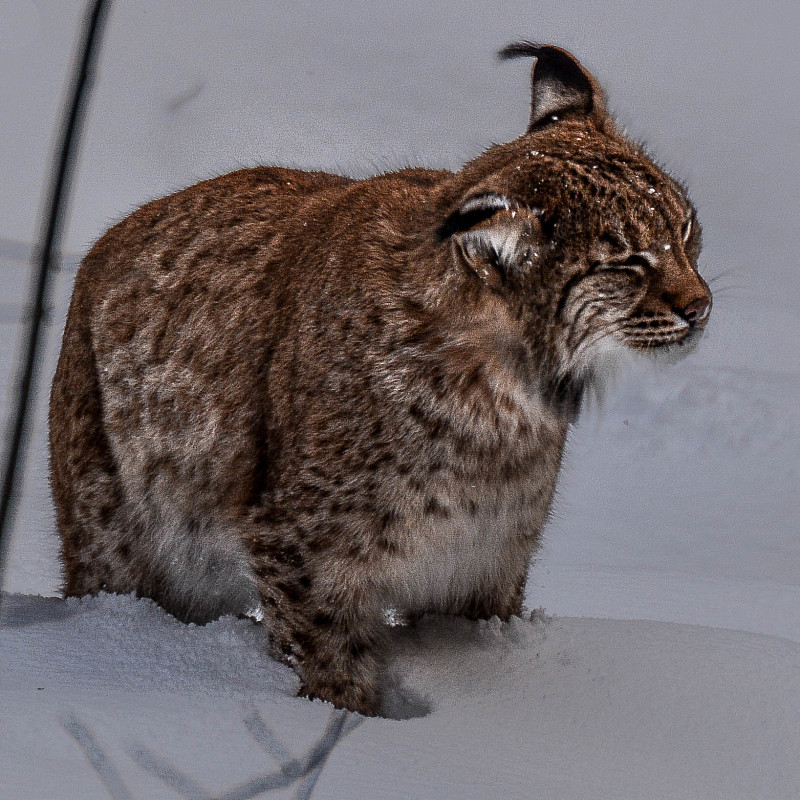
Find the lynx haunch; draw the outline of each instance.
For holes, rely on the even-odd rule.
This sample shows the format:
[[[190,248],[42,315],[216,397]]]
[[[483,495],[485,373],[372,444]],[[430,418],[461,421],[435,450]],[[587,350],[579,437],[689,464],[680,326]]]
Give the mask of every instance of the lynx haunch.
[[[297,668],[304,693],[368,715],[380,710],[379,680],[388,607],[413,617],[428,611],[505,619],[520,612],[527,570],[551,505],[566,435],[584,394],[620,353],[659,351],[694,341],[707,322],[712,297],[696,269],[701,232],[685,190],[615,128],[595,79],[561,48],[521,43],[500,55],[534,57],[530,125],[519,139],[492,147],[456,172],[408,169],[359,181],[331,174],[268,167],[240,170],[149,203],[112,228],[88,253],[77,276],[50,406],[52,484],[62,539],[66,595],[126,591],[152,598],[182,620],[207,621],[224,613],[252,613],[262,619],[275,652]]]

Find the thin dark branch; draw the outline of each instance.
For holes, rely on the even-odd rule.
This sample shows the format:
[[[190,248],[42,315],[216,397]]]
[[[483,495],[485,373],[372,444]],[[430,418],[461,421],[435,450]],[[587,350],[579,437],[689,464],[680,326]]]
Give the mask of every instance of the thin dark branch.
[[[178,770],[169,762],[165,759],[160,757],[143,747],[135,747],[130,752],[131,757],[138,762],[140,766],[159,778],[176,792],[189,800],[210,800],[212,794],[183,773]]]
[[[363,720],[345,711],[337,710],[332,712],[325,729],[320,737],[303,758],[293,758],[286,747],[278,739],[257,711],[245,718],[244,723],[255,740],[279,762],[279,770],[258,776],[226,791],[220,795],[213,795],[164,759],[155,755],[142,745],[135,745],[130,751],[131,756],[145,769],[155,775],[179,794],[190,800],[248,800],[270,791],[287,787],[300,780],[295,800],[306,800],[310,797],[324,764],[339,741],[355,729]]]
[[[116,769],[97,742],[91,730],[76,717],[70,714],[62,720],[62,724],[65,729],[81,748],[85,756],[106,787],[113,800],[132,800],[132,796],[125,785]]]
[[[302,779],[299,784],[297,790],[292,799],[293,800],[309,800],[312,794],[324,766],[323,762]]]
[[[280,766],[292,761],[294,757],[267,724],[257,710],[253,710],[244,720],[244,724],[253,739],[268,753],[273,757]]]
[[[216,800],[248,800],[273,789],[285,787],[307,775],[323,764],[340,739],[349,712],[338,710],[333,712],[323,733],[304,759],[295,759],[282,765],[279,772],[257,777],[219,796]]]
[[[25,242],[0,236],[0,260],[11,262],[17,264],[29,264],[33,261],[36,248]],[[74,253],[68,254],[59,252],[52,255],[51,266],[52,271],[76,271],[81,257]],[[8,268],[8,265],[0,265],[4,268]]]
[[[294,757],[267,724],[259,712],[255,710],[244,719],[244,723],[254,740],[258,742],[278,763],[281,767],[285,767]],[[319,765],[301,779],[292,800],[308,800],[311,796],[330,752],[329,750]],[[363,718],[349,714],[339,736],[339,741],[363,722]]]
[[[31,399],[35,393],[38,359],[53,267],[59,260],[59,247],[64,224],[71,177],[87,102],[93,81],[95,66],[109,3],[104,0],[94,0],[89,7],[83,29],[83,36],[77,55],[72,89],[65,109],[60,144],[53,166],[40,246],[35,249],[37,256],[26,333],[17,382],[14,411],[10,416],[6,458],[0,502],[0,588],[5,551],[15,511],[18,491],[23,479]]]

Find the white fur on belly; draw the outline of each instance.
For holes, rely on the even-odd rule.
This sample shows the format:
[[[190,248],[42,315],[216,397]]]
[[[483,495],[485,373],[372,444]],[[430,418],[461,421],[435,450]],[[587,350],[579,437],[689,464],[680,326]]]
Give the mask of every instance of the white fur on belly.
[[[418,527],[411,536],[413,543],[406,554],[391,561],[385,572],[386,602],[402,610],[413,612],[434,611],[447,613],[476,594],[476,590],[494,585],[505,578],[511,579],[511,567],[509,553],[516,549],[512,541],[518,527],[506,508],[496,513],[471,515],[451,512],[449,517],[428,517],[419,521]]]

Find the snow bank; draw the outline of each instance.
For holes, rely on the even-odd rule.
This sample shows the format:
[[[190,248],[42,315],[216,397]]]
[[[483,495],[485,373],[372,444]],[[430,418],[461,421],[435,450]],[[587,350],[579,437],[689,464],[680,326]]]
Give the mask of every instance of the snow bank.
[[[267,656],[261,630],[253,622],[224,618],[204,627],[180,624],[149,601],[111,595],[67,601],[11,595],[5,601],[0,639],[0,767],[4,798],[179,797],[164,781],[183,786],[189,797],[210,797],[278,774],[278,761],[307,755],[328,726],[341,725],[337,741],[318,766],[315,798],[561,798],[790,797],[800,792],[800,645],[774,637],[663,623],[544,617],[539,611],[507,624],[429,617],[413,628],[397,629],[387,676],[386,711],[407,719],[338,719],[328,704],[296,698],[297,677]],[[274,796],[301,797],[302,780]]]

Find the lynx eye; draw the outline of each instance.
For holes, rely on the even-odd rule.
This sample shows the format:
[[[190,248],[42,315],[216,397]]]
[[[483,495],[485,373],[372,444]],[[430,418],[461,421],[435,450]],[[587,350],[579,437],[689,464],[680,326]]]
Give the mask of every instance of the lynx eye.
[[[690,217],[686,222],[683,227],[682,232],[682,241],[684,244],[687,242],[691,235],[693,227],[693,218]]]
[[[610,271],[631,271],[640,275],[644,274],[645,270],[650,266],[650,262],[645,255],[634,254],[625,259],[618,261],[596,262],[592,265],[591,271],[609,270]]]
[[[639,254],[633,254],[624,261],[616,265],[616,268],[621,269],[629,269],[641,274],[644,270],[650,266],[650,261],[646,256]]]

